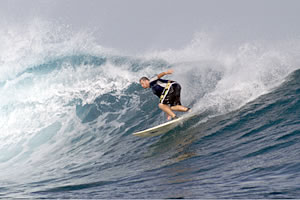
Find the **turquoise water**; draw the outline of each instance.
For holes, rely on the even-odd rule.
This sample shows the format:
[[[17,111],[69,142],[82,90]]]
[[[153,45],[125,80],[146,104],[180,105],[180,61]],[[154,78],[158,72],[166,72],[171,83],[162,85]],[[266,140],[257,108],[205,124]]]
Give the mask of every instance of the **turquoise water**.
[[[180,50],[153,51],[139,55],[125,55],[114,50],[104,48],[97,44],[89,34],[72,34],[52,33],[48,28],[38,29],[30,26],[16,44],[16,37],[4,34],[0,35],[1,41],[0,74],[0,198],[299,198],[300,192],[300,71],[297,45],[288,41],[270,45],[255,43],[240,44],[237,48],[223,50],[208,38],[193,42]],[[144,90],[138,83],[139,78],[145,75],[149,77],[171,67],[176,72],[167,78],[177,80],[182,86],[182,103],[191,107],[198,116],[184,123],[162,136],[150,138],[133,137],[131,133],[159,124],[167,119],[158,107],[158,99],[148,90]]]

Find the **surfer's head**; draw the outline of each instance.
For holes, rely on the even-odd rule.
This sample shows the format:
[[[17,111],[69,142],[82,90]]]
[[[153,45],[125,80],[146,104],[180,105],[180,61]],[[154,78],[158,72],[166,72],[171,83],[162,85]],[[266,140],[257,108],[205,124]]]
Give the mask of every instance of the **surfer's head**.
[[[143,88],[149,88],[150,86],[150,81],[147,77],[144,77],[140,78],[140,83]]]

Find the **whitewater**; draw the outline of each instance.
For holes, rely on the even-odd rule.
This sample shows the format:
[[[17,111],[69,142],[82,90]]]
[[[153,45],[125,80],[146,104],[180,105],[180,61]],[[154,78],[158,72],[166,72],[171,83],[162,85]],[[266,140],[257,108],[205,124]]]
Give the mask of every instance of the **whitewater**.
[[[220,41],[217,36],[207,33],[196,33],[193,40],[180,49],[153,50],[146,52],[132,55],[110,48],[104,47],[97,43],[92,33],[88,31],[77,32],[64,25],[37,21],[28,26],[9,26],[0,31],[0,198],[137,198],[300,198],[300,38],[293,38],[275,42],[261,41],[251,41],[235,44]],[[170,68],[174,69],[174,74],[165,77],[179,82],[182,87],[181,100],[183,104],[191,107],[198,115],[160,137],[146,138],[133,137],[132,133],[157,125],[166,120],[166,117],[158,107],[158,100],[151,91],[143,89],[138,81],[141,76],[151,77]]]

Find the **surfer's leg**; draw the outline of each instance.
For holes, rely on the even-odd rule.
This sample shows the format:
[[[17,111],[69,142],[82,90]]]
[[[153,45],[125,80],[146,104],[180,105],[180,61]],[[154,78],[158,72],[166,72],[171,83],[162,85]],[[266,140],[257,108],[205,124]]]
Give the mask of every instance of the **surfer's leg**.
[[[186,112],[190,111],[190,108],[186,107],[181,105],[180,97],[181,87],[179,84],[174,84],[173,87],[174,91],[171,95],[170,93],[170,102],[169,100],[171,110],[173,111]]]
[[[167,120],[171,120],[172,118],[170,115],[166,114],[167,116]]]
[[[176,115],[171,109],[168,105],[160,103],[159,104],[159,108],[164,111],[167,115],[172,117],[173,118],[177,117],[176,116]]]
[[[171,106],[170,109],[174,111],[186,112],[190,110],[190,109],[184,106],[180,105],[175,105],[177,106]]]

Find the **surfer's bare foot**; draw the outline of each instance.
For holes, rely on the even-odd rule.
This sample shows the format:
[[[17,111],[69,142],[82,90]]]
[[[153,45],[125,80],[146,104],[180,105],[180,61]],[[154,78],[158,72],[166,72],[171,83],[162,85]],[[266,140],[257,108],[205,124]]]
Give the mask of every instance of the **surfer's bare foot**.
[[[171,120],[173,118],[169,115],[167,115],[167,120]]]
[[[170,120],[178,119],[179,118],[175,115],[174,117],[171,117],[169,114],[167,117],[168,122]]]
[[[172,120],[177,119],[179,118],[175,115],[176,116],[172,118]]]

